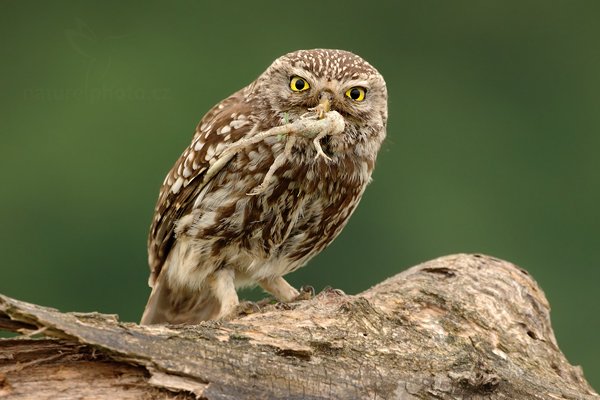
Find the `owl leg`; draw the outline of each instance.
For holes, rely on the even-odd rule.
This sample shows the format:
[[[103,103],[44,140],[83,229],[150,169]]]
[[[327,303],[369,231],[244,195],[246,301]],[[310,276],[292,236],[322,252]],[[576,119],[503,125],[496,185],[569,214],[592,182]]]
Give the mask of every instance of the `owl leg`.
[[[292,286],[282,277],[278,277],[273,279],[263,279],[258,282],[261,287],[266,291],[274,296],[278,300],[282,302],[290,302],[296,299],[300,295],[299,291]]]
[[[212,294],[220,303],[220,309],[215,319],[221,319],[233,313],[238,305],[239,301],[234,282],[235,275],[234,271],[226,268],[221,268],[213,273],[209,278],[209,283]]]
[[[217,297],[213,295],[212,290],[206,290],[199,291],[180,286],[172,287],[163,270],[155,282],[142,317],[141,324],[145,325],[170,323],[171,324],[195,324],[207,320],[218,318],[222,307],[223,299]]]

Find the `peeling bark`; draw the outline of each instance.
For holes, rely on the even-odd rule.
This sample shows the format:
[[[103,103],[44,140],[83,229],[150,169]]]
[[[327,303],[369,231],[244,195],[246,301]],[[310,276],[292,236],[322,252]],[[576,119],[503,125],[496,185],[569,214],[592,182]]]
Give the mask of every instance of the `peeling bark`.
[[[548,303],[542,291],[526,272],[510,263],[486,256],[461,254],[440,258],[409,269],[356,296],[349,296],[335,290],[326,290],[311,300],[286,305],[276,304],[264,307],[260,312],[228,321],[210,321],[194,326],[148,326],[119,322],[115,316],[92,313],[66,313],[0,296],[0,328],[23,333],[19,338],[0,339],[0,397],[19,399],[123,398],[282,399],[600,399],[585,380],[581,369],[570,365],[558,347],[550,323]]]

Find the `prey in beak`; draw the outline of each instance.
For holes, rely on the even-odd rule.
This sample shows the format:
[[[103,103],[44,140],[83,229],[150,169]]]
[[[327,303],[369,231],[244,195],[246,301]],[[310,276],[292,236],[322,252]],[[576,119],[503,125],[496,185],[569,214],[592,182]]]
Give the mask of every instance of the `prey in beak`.
[[[326,113],[330,111],[331,107],[332,94],[328,91],[324,91],[319,94],[319,104],[315,107],[309,109],[309,111],[314,111],[317,115],[317,119],[323,119]]]

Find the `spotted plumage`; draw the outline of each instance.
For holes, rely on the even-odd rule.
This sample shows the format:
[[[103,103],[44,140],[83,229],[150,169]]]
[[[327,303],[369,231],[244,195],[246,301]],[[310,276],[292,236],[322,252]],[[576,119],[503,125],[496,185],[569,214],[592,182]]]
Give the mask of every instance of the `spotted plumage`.
[[[342,230],[359,201],[370,179],[377,153],[385,136],[387,117],[387,90],[382,76],[362,58],[346,51],[317,49],[299,51],[282,56],[252,83],[215,106],[201,120],[192,140],[166,177],[161,188],[148,240],[151,294],[141,323],[191,323],[224,317],[238,305],[236,288],[258,284],[282,301],[292,301],[299,293],[283,279],[284,275],[304,265],[327,246]],[[338,111],[344,118],[345,128],[342,134],[323,137],[319,142],[327,157],[318,157],[310,138],[297,137],[284,163],[274,171],[273,177],[260,193],[252,190],[261,184],[278,155],[285,151],[285,138],[272,136],[243,148],[232,158],[224,162],[223,154],[231,146],[268,129],[298,120],[315,106]]]

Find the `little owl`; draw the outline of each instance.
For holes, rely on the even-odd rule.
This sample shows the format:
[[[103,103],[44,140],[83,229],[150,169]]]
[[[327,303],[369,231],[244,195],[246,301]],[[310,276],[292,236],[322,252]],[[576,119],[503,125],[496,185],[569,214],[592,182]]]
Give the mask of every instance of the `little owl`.
[[[189,145],[166,176],[161,188],[148,239],[151,293],[142,318],[142,324],[171,323],[192,323],[225,317],[238,307],[237,288],[258,284],[281,302],[290,302],[300,295],[282,276],[303,266],[336,238],[355,209],[370,179],[378,152],[386,134],[387,112],[387,93],[385,81],[375,68],[355,54],[340,50],[315,49],[297,51],[280,57],[252,83],[216,105],[202,118]],[[313,145],[313,137],[296,136],[292,144],[286,149],[286,136],[268,136],[243,148],[227,161],[222,156],[228,148],[261,132],[299,120],[317,108],[320,118],[331,109],[343,117],[344,127],[341,134],[325,135]],[[265,178],[275,159],[288,150],[284,161],[270,172],[268,183]],[[259,192],[255,190],[262,182],[264,187]]]

